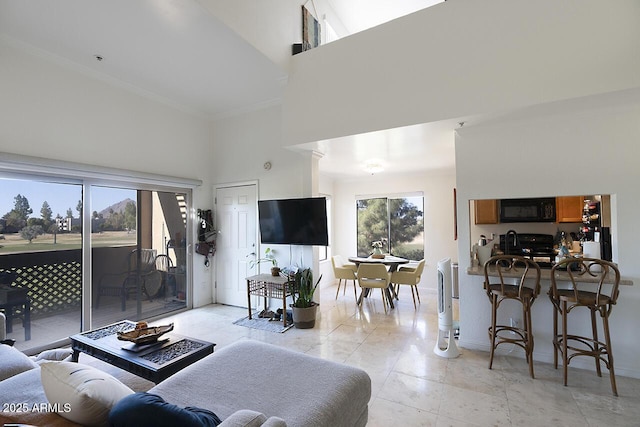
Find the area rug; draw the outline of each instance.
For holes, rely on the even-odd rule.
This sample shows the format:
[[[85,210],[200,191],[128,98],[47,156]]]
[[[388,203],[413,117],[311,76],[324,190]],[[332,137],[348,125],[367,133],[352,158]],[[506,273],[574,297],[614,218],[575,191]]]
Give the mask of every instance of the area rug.
[[[258,318],[256,313],[252,317],[252,319],[247,318],[249,316],[239,319],[233,323],[237,325],[246,327],[256,329],[279,333],[283,333],[293,327],[293,324],[289,322],[285,328],[282,321],[271,321],[267,318]]]

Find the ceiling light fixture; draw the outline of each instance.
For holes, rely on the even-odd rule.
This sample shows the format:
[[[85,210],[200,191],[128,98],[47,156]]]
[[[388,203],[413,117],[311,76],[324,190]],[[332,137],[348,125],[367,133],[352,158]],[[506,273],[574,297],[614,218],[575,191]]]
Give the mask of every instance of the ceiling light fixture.
[[[373,174],[383,172],[384,168],[381,162],[377,160],[369,160],[365,162],[364,166],[364,170],[369,173],[373,175]]]

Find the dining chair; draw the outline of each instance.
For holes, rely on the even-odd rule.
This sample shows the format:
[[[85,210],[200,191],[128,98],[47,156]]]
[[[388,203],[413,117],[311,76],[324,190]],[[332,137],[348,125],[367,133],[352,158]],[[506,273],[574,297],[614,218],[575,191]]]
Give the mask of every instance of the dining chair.
[[[365,290],[378,288],[381,290],[382,300],[385,312],[386,315],[387,311],[387,303],[390,304],[388,290],[391,280],[391,273],[388,272],[386,266],[382,264],[361,263],[358,268],[357,273],[357,277],[359,285],[362,289],[361,294],[357,302],[361,309]]]
[[[350,263],[343,263],[341,255],[334,255],[331,259],[335,278],[339,280],[338,286],[336,294],[336,300],[338,297],[340,288],[343,280],[345,281],[343,289],[343,295],[346,293],[347,281],[352,279],[354,290],[354,295],[357,301],[356,279],[357,280],[356,274],[357,268],[356,264]]]
[[[423,258],[415,268],[411,267],[400,267],[398,270],[391,273],[391,282],[395,287],[395,292],[396,298],[398,298],[400,285],[408,285],[411,287],[414,309],[417,309],[416,300],[416,296],[420,304],[420,298],[417,285],[420,281],[425,265],[425,261]]]
[[[554,366],[557,370],[558,358],[558,351],[562,356],[564,383],[567,387],[568,379],[568,365],[574,356],[585,356],[594,357],[598,377],[602,376],[600,363],[603,362],[609,370],[612,391],[614,395],[618,396],[616,385],[609,326],[609,316],[612,310],[612,306],[616,304],[619,293],[620,274],[616,265],[612,262],[591,258],[567,258],[554,265],[551,271],[551,286],[549,292],[549,296],[554,308],[553,325]],[[592,337],[568,334],[567,327],[569,313],[574,309],[580,307],[585,307],[589,309],[592,329]],[[600,315],[604,337],[604,342],[598,338],[598,330],[596,322],[596,314]],[[569,288],[559,288],[557,281],[567,281],[571,284]],[[562,319],[561,325],[562,331],[558,333],[558,317],[559,313]]]
[[[511,255],[497,255],[489,259],[484,265],[484,289],[491,303],[491,325],[488,330],[491,342],[489,370],[492,366],[495,349],[501,344],[508,343],[516,345],[524,349],[529,368],[530,377],[534,379],[533,357],[534,339],[532,331],[531,314],[531,306],[539,294],[541,271],[539,265],[532,260],[521,256]],[[497,324],[498,310],[501,303],[508,300],[517,301],[522,304],[522,326],[515,324],[504,325]]]

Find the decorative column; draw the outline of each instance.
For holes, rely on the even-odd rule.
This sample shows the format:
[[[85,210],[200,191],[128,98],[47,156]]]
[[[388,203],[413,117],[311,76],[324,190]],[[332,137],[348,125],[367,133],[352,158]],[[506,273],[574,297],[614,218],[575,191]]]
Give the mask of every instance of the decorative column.
[[[312,150],[299,153],[305,159],[302,163],[303,165],[302,176],[302,197],[317,197],[319,194],[319,160],[323,157],[322,153]],[[303,258],[306,265],[310,265],[314,274],[314,283],[319,278],[319,252],[317,246],[305,246],[303,249]],[[316,292],[313,299],[320,304],[320,292]]]

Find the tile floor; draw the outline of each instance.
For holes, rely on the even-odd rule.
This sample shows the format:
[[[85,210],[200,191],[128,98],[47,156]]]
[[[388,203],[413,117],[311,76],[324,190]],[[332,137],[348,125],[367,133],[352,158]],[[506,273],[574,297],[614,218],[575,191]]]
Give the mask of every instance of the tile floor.
[[[321,313],[315,328],[307,330],[292,329],[282,334],[251,329],[231,324],[247,314],[245,309],[218,305],[210,305],[163,319],[175,322],[176,332],[216,342],[218,349],[239,339],[252,339],[267,342],[361,368],[368,372],[372,380],[372,397],[369,408],[369,426],[545,426],[640,426],[640,380],[617,376],[619,398],[612,397],[608,375],[598,378],[593,371],[570,368],[568,388],[562,385],[562,370],[554,370],[551,364],[535,363],[536,379],[530,379],[525,361],[515,357],[496,356],[492,370],[487,369],[488,353],[461,349],[461,356],[455,359],[444,359],[433,354],[437,333],[436,293],[422,290],[422,305],[415,311],[407,288],[402,289],[396,310],[385,316],[379,293],[367,299],[361,312],[356,308],[352,288],[335,300],[336,286],[321,290]]]

